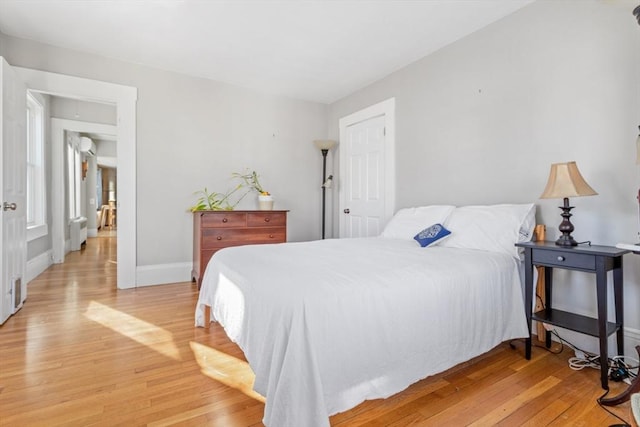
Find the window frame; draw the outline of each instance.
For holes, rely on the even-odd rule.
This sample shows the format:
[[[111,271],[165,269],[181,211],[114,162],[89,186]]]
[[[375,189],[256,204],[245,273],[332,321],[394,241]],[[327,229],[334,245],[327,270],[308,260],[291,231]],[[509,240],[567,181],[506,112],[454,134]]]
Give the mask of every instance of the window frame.
[[[44,121],[44,104],[35,94],[27,91],[27,108],[26,112],[27,118],[27,201],[27,242],[48,235],[46,190],[46,175]]]
[[[81,204],[81,193],[82,177],[81,164],[82,160],[79,145],[79,141],[77,137],[67,139],[67,182],[68,186],[67,190],[68,198],[68,221],[69,223],[82,215]]]

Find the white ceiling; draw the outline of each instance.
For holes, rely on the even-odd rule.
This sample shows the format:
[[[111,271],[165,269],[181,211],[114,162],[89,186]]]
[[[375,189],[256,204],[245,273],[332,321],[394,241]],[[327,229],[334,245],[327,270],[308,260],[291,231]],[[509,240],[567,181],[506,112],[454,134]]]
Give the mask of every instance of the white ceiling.
[[[210,0],[101,0],[0,0],[0,32],[8,35],[214,80],[300,99],[329,103],[347,95],[519,9],[534,0],[327,0]]]

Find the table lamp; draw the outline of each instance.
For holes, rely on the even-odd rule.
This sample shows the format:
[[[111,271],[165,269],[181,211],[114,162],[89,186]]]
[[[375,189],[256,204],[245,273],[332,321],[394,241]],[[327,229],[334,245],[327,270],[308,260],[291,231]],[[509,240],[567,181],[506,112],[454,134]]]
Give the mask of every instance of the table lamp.
[[[576,161],[552,164],[548,181],[545,189],[540,198],[562,198],[564,202],[563,206],[558,207],[562,210],[561,215],[563,219],[559,227],[560,232],[562,233],[555,243],[559,246],[575,246],[578,244],[570,234],[574,231],[574,227],[570,220],[572,206],[569,206],[569,197],[588,196],[597,194],[586,182],[579,171],[576,163]]]

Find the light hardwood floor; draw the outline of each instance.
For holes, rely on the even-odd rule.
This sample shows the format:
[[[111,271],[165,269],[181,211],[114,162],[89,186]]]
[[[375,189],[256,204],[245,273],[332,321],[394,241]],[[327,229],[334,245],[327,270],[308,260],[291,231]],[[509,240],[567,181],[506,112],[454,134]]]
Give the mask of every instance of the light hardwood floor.
[[[264,408],[263,399],[251,390],[253,376],[239,348],[228,340],[220,327],[214,325],[209,333],[193,326],[193,314],[197,296],[196,288],[189,282],[130,290],[116,291],[115,237],[91,238],[85,250],[69,254],[65,264],[53,266],[29,284],[27,301],[23,309],[0,327],[0,426],[138,426],[260,426]],[[536,347],[531,361],[524,360],[522,343],[518,342],[514,351],[505,343],[476,360],[410,386],[407,390],[384,400],[368,401],[351,410],[331,417],[333,426],[392,426],[425,425],[442,426],[491,425],[514,426],[605,426],[620,422],[595,404],[601,393],[597,370],[572,371],[567,366],[568,351],[558,356]],[[630,407],[627,403],[612,409],[628,421]]]

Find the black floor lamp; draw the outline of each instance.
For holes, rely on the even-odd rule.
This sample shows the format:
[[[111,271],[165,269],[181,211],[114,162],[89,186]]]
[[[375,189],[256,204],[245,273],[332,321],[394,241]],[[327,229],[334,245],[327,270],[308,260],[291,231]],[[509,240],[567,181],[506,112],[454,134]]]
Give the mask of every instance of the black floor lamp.
[[[327,179],[326,172],[326,160],[328,152],[338,143],[333,140],[313,140],[314,143],[319,150],[320,148],[323,158],[323,164],[322,169],[323,173],[322,178],[322,233],[321,235],[323,240],[325,237],[325,221],[326,199],[326,189],[331,187],[331,183],[334,175],[330,175]]]

